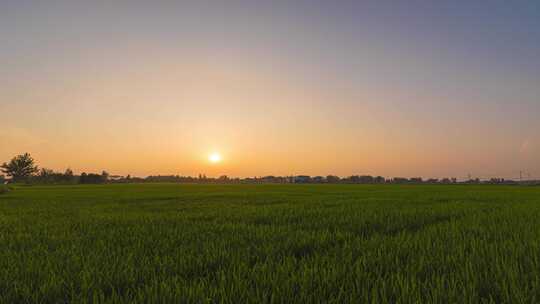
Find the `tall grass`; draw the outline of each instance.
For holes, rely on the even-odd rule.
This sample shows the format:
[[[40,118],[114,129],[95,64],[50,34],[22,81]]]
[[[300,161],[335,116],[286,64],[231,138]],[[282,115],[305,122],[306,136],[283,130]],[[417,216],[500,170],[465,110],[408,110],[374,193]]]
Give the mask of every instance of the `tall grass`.
[[[0,303],[32,302],[121,302],[195,302],[251,303],[362,302],[383,303],[440,302],[532,303],[540,301],[540,189],[496,186],[368,186],[346,185],[161,185],[60,186],[22,188],[0,198]]]

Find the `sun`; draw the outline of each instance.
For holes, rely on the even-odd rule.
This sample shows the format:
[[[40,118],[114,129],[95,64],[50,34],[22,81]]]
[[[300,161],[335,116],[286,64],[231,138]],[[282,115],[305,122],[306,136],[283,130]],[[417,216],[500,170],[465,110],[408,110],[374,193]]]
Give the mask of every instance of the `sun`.
[[[222,158],[220,154],[216,152],[215,152],[209,155],[209,161],[212,163],[217,163],[221,162]]]

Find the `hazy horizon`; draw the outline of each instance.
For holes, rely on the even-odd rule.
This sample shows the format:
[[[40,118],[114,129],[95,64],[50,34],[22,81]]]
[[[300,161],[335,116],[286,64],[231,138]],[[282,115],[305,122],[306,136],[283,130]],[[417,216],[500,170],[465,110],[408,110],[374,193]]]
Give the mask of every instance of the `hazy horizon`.
[[[78,173],[107,171],[113,174],[140,176],[163,174],[231,176],[362,174],[389,176],[458,177],[471,176],[517,178],[520,170],[540,179],[540,3],[536,1],[455,1],[451,2],[409,1],[398,4],[384,1],[263,1],[192,1],[122,3],[59,1],[7,1],[0,3],[0,66],[0,164],[23,152],[30,152],[40,166],[60,170],[70,167]],[[221,159],[212,164],[208,157],[218,152]]]

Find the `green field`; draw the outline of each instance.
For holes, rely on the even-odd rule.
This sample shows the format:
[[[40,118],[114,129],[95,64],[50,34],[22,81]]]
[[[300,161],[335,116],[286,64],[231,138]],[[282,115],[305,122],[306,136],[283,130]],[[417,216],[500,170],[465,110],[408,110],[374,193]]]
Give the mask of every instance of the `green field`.
[[[540,303],[540,188],[501,186],[293,185],[211,185],[134,184],[130,185],[21,187],[0,196],[0,303],[124,302],[167,303],[191,302],[198,303],[283,303],[287,302],[364,303],[479,303]]]

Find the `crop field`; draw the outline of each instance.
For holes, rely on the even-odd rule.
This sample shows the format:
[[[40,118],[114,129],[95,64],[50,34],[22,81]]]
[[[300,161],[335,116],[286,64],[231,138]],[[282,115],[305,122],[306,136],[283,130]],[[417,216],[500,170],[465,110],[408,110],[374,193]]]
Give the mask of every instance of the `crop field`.
[[[127,184],[90,186],[18,186],[15,190],[0,195],[0,303],[131,303],[135,302],[154,303],[428,303],[540,303],[540,188],[512,186],[369,185],[217,185]]]

